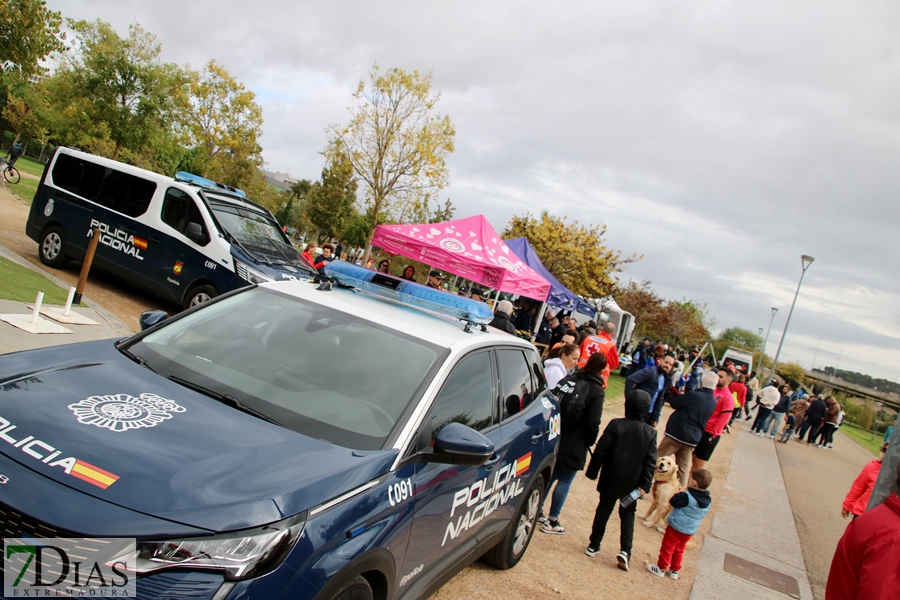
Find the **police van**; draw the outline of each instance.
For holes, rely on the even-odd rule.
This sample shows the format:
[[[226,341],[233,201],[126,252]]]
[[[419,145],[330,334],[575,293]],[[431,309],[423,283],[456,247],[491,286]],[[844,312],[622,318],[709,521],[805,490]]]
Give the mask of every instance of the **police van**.
[[[94,557],[111,540],[136,539],[136,556],[126,570],[136,578],[137,597],[146,599],[265,600],[410,600],[425,598],[479,556],[500,570],[515,567],[529,547],[555,462],[561,432],[558,403],[547,388],[538,353],[531,343],[484,326],[493,316],[486,304],[335,260],[324,271],[334,282],[289,281],[246,286],[127,337],[0,355],[0,536],[53,545],[47,538],[85,538],[81,552]]]
[[[314,277],[315,272],[291,244],[269,210],[247,199],[243,191],[183,172],[173,178],[69,148],[58,148],[46,165],[25,226],[27,235],[38,243],[41,262],[51,267],[62,268],[71,260],[83,260],[94,227],[101,233],[92,265],[186,308],[251,283]]]

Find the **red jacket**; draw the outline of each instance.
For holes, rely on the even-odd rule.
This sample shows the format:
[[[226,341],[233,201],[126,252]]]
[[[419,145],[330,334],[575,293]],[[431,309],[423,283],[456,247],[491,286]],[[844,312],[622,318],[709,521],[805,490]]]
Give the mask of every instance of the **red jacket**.
[[[616,345],[612,342],[610,334],[602,330],[598,335],[592,336],[588,336],[582,343],[580,347],[580,357],[578,363],[578,368],[583,368],[586,364],[591,355],[599,351],[603,351],[607,359],[607,365],[601,374],[603,378],[604,383],[603,387],[606,388],[611,371],[619,368],[620,364],[618,352]]]
[[[868,503],[882,464],[881,460],[872,460],[865,466],[856,479],[853,484],[843,503],[842,507],[854,515],[862,515],[866,510]]]
[[[900,497],[891,493],[883,504],[866,512],[849,524],[835,551],[826,588],[826,600],[883,600],[896,599],[900,588]]]

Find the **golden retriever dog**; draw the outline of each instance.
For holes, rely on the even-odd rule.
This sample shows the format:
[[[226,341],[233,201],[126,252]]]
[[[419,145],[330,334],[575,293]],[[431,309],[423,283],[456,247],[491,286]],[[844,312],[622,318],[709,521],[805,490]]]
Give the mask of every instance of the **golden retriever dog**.
[[[658,459],[654,476],[654,482],[652,488],[652,504],[643,519],[643,525],[649,528],[656,526],[660,531],[664,531],[666,526],[666,520],[672,508],[669,503],[673,495],[680,491],[680,485],[678,477],[678,468],[674,456],[665,456]]]

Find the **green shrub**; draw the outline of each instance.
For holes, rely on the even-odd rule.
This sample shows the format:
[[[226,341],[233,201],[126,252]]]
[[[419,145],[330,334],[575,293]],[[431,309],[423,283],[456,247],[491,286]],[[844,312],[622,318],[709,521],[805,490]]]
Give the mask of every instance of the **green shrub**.
[[[863,410],[863,406],[855,402],[848,402],[844,405],[845,419],[850,422],[858,425]]]
[[[875,414],[875,410],[873,406],[867,403],[868,404],[863,405],[859,418],[858,425],[865,430],[871,430],[873,423]]]

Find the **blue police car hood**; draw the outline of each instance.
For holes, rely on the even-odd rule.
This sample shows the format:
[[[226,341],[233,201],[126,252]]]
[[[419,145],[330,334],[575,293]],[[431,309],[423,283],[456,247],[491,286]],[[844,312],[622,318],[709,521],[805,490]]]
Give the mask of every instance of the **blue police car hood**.
[[[397,451],[355,451],[296,433],[235,409],[179,385],[127,359],[114,348],[113,339],[10,354],[0,357],[0,452],[37,473],[91,496],[149,515],[215,531],[228,531],[270,523],[324,503],[389,471]]]

